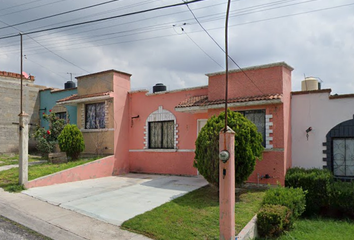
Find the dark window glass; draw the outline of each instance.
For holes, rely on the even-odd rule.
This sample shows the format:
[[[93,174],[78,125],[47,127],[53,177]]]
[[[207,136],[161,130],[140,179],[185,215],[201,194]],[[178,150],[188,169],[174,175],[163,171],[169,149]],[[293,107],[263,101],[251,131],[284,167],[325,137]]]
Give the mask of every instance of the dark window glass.
[[[160,121],[158,122],[149,122],[149,148],[154,149],[173,149],[174,147],[174,121]]]
[[[86,111],[85,128],[88,129],[100,129],[105,128],[105,103],[96,103],[94,104],[87,104],[86,107]]]
[[[338,177],[347,176],[354,176],[354,138],[335,138],[337,139],[333,139],[333,172],[335,176],[340,176]]]
[[[56,117],[58,117],[60,119],[64,119],[66,122],[66,112],[59,112],[55,113]]]
[[[262,134],[263,142],[263,146],[265,146],[265,110],[248,110],[246,111],[237,111],[240,112],[242,114],[249,120],[256,125],[258,132],[260,132]]]

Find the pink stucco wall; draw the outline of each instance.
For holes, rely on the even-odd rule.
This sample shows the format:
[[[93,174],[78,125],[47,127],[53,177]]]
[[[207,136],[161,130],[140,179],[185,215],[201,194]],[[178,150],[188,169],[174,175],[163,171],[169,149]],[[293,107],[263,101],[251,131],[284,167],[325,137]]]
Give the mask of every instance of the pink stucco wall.
[[[65,170],[46,176],[30,181],[24,185],[27,188],[46,186],[63,183],[83,180],[103,177],[112,176],[113,168],[115,160],[114,156],[110,156],[82,165],[69,169]]]
[[[202,113],[196,114],[177,112],[174,109],[180,102],[192,96],[203,95],[207,95],[207,87],[180,91],[173,91],[164,93],[148,94],[145,92],[134,92],[130,94],[130,105],[129,146],[130,171],[136,172],[174,174],[181,175],[196,175],[197,171],[193,166],[195,143],[197,135],[197,120],[207,118],[207,113]],[[170,111],[176,118],[177,130],[178,138],[177,149],[173,150],[159,150],[145,149],[145,141],[146,121],[150,114],[157,110],[160,106],[166,110]],[[139,118],[130,118],[139,115]]]
[[[114,166],[113,175],[117,175],[129,172],[129,138],[131,138],[129,130],[130,130],[129,103],[128,93],[130,90],[130,75],[122,73],[115,73],[113,79],[113,85],[114,93],[112,93],[114,100],[114,144],[115,162]]]
[[[283,92],[282,81],[283,83],[283,66],[278,64],[273,66],[269,65],[268,67],[257,67],[248,69],[246,68],[243,70],[246,72],[247,76],[243,72],[239,71],[231,71],[229,75],[229,98],[243,97],[261,95],[281,93]],[[223,99],[225,95],[225,74],[219,74],[213,75],[213,74],[209,76],[209,84],[208,82],[209,89],[208,96],[209,100],[214,100]],[[248,79],[252,79],[252,81]]]

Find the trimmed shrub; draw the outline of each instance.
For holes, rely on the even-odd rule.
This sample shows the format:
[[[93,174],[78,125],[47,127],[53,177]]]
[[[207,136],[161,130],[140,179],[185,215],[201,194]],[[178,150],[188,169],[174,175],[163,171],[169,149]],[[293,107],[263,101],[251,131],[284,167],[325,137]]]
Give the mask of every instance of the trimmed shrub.
[[[261,237],[276,237],[280,235],[283,231],[288,229],[289,223],[291,216],[291,210],[288,208],[284,206],[278,205],[264,205],[260,210],[258,214],[257,215],[257,226],[258,232]]]
[[[351,182],[345,182],[337,181],[339,182],[335,182],[331,185],[330,206],[330,212],[333,213],[338,214],[342,217],[348,217],[352,219],[354,218],[354,184]]]
[[[85,148],[85,146],[83,136],[81,132],[76,125],[72,124],[67,124],[63,130],[62,131],[58,138],[59,146],[61,151],[66,152],[67,157],[69,157],[73,160],[74,160],[78,159],[79,155]]]
[[[262,157],[263,148],[262,143],[263,139],[261,134],[257,131],[257,127],[240,113],[234,112],[228,109],[228,125],[235,133],[235,183],[240,184],[247,180],[251,173],[254,171],[256,160]],[[219,133],[224,127],[225,112],[222,112],[218,117],[214,116],[210,118],[200,132],[196,141],[196,147],[194,165],[202,176],[210,183],[218,187],[219,185],[219,163],[220,161],[218,156],[219,152]]]
[[[297,168],[293,168],[288,170],[285,178],[285,187],[301,188],[307,192],[306,197],[306,209],[305,214],[308,215],[321,213],[320,212],[325,209],[328,209],[329,205],[330,188],[334,180],[332,173],[326,169],[309,169]]]
[[[265,196],[263,200],[263,205],[280,205],[288,207],[291,211],[294,219],[291,220],[293,220],[299,217],[304,212],[306,207],[305,202],[306,204],[306,192],[304,191],[300,188],[292,188],[276,187],[278,188],[273,188],[266,191]]]

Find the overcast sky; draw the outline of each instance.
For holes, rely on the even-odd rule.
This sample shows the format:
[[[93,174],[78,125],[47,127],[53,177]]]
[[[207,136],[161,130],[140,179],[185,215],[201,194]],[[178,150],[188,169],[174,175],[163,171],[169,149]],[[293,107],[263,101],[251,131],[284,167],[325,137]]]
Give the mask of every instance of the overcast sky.
[[[205,74],[225,70],[225,55],[195,20],[193,13],[201,24],[220,46],[224,48],[224,25],[227,0],[207,0],[189,4],[191,11],[185,6],[174,7],[67,28],[28,34],[29,32],[130,13],[162,6],[179,3],[183,0],[119,0],[115,1],[99,0],[0,0],[0,38],[18,34],[21,30],[24,34],[24,71],[36,77],[36,84],[51,87],[62,88],[72,72],[73,77],[113,69],[132,74],[131,83],[132,89],[151,89],[154,84],[161,82],[168,86],[168,90],[206,85],[208,80]],[[354,0],[252,0],[232,0],[231,5],[229,28],[229,55],[242,67],[246,67],[283,61],[294,68],[292,79],[293,91],[300,90],[300,84],[305,76],[314,76],[321,79],[323,88],[331,88],[333,93],[354,93]],[[0,71],[20,72],[19,36],[0,40]],[[22,24],[21,23],[101,3],[105,4],[66,14]],[[230,69],[237,69],[234,64],[230,62]]]

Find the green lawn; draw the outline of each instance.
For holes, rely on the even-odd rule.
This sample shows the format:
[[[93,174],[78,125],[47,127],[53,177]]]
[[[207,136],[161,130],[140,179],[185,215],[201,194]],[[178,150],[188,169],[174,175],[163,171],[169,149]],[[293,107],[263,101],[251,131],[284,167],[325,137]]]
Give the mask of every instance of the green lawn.
[[[354,239],[354,222],[352,221],[341,220],[329,219],[318,217],[319,218],[304,219],[300,219],[295,222],[295,226],[291,231],[287,232],[275,240],[331,240],[335,239],[342,240],[350,240]],[[257,238],[257,240],[264,240],[261,238]]]
[[[219,239],[219,201],[217,189],[207,186],[185,195],[161,206],[127,221],[123,223],[122,228],[142,234],[154,239],[164,240],[177,239],[190,240],[194,239],[198,240],[207,239]],[[251,190],[241,195],[239,201],[235,204],[236,228],[236,232],[239,232],[251,219],[259,209],[265,192]]]
[[[18,164],[19,160],[19,155],[11,155],[4,154],[0,155],[0,166],[11,165]],[[42,160],[40,156],[37,156],[29,155],[28,161],[30,162],[34,162],[37,161]]]
[[[67,163],[57,164],[45,163],[37,165],[29,166],[28,169],[28,179],[31,180],[57,172],[70,168],[90,162],[95,160],[99,158],[92,158],[88,159],[84,159],[73,161]],[[23,186],[18,184],[19,178],[19,170],[17,167],[11,169],[0,172],[0,187],[7,191],[14,192],[18,192],[24,190]]]

